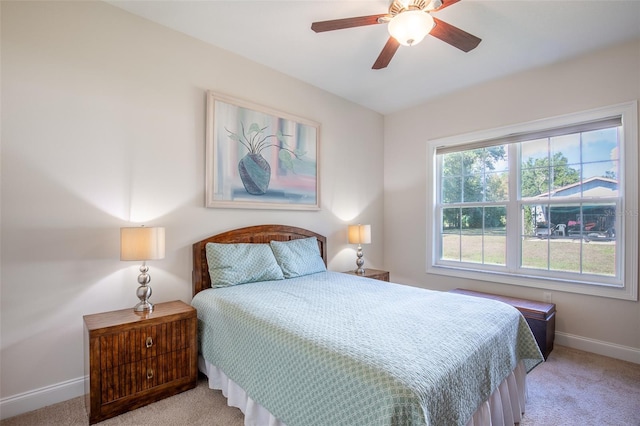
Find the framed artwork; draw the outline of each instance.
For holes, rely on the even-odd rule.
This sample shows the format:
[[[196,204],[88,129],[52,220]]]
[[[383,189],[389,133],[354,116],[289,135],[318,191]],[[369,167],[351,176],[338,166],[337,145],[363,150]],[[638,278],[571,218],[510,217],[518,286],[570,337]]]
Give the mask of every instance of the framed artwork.
[[[320,210],[319,189],[319,124],[310,120],[209,91],[207,95],[206,144],[206,207],[222,208]]]

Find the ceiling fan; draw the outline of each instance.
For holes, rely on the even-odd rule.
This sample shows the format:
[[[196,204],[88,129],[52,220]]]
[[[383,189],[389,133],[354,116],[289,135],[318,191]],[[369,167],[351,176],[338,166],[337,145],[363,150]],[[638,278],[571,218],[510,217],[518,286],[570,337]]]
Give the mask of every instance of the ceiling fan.
[[[465,52],[472,50],[480,43],[481,39],[458,28],[431,16],[431,12],[436,12],[454,4],[461,0],[393,0],[387,14],[381,14],[324,21],[312,23],[311,29],[316,32],[322,32],[377,24],[388,23],[388,30],[391,35],[371,69],[381,69],[387,67],[400,45],[412,46],[418,43],[428,34],[433,36]]]

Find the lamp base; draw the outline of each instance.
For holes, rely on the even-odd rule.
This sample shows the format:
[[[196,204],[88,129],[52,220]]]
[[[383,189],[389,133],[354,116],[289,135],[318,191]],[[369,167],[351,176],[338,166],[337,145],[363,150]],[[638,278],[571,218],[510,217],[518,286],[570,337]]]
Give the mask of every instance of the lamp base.
[[[152,293],[152,289],[148,284],[150,281],[150,276],[148,273],[148,268],[144,261],[140,269],[141,274],[138,277],[138,282],[140,285],[137,290],[136,294],[140,301],[139,303],[134,306],[134,312],[138,312],[148,313],[152,312],[154,307],[152,303],[149,302],[149,299]]]
[[[153,304],[147,301],[142,301],[140,302],[134,306],[134,312],[137,312],[148,313],[152,312],[154,308]]]
[[[365,270],[363,267],[364,264],[363,253],[361,245],[359,245],[357,251],[357,258],[356,262],[357,268],[355,272],[358,275],[363,275],[365,274]]]

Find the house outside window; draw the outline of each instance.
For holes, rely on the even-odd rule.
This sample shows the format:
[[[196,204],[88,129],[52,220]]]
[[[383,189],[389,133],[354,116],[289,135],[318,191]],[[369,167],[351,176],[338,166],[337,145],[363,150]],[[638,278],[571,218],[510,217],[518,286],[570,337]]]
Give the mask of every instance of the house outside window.
[[[428,185],[428,272],[540,288],[637,300],[638,218],[638,165],[637,106],[636,102],[478,133],[431,141],[427,152],[432,185]]]

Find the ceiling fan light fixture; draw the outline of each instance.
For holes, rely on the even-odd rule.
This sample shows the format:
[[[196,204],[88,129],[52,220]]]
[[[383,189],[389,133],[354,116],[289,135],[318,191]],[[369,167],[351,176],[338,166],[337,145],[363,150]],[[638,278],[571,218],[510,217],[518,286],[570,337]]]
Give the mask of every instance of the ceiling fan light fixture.
[[[432,29],[434,25],[434,21],[430,14],[422,10],[408,10],[400,13],[392,18],[388,25],[388,32],[393,37],[401,44],[407,46],[411,46],[419,43]]]

